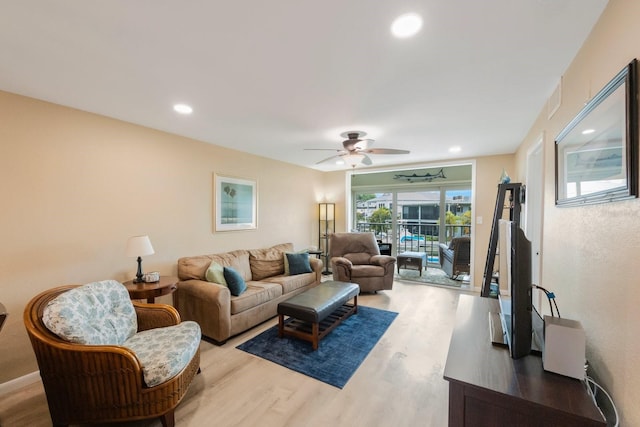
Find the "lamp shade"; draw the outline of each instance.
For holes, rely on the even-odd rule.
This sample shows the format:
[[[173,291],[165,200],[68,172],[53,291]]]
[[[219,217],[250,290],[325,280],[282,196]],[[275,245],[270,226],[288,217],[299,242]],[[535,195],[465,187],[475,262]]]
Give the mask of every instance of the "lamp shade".
[[[319,212],[320,220],[325,221],[333,221],[335,216],[335,204],[333,203],[320,203],[319,206]]]
[[[154,254],[154,250],[151,244],[149,237],[146,235],[139,236],[134,236],[129,238],[126,245],[125,254],[128,257],[136,257]]]

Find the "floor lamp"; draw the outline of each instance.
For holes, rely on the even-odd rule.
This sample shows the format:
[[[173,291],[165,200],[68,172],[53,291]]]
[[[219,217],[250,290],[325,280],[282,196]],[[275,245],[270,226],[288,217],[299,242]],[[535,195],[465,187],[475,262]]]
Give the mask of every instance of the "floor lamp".
[[[322,274],[326,275],[333,274],[329,269],[329,235],[335,232],[335,203],[319,203],[319,246],[324,256],[325,268]]]

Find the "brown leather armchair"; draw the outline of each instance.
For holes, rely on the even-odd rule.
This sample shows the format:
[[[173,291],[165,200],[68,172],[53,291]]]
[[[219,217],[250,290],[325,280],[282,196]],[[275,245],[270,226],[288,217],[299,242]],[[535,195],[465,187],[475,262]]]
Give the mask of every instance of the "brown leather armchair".
[[[143,377],[143,366],[135,353],[127,347],[115,345],[85,345],[64,340],[49,330],[43,321],[43,313],[47,304],[57,296],[77,287],[73,284],[48,290],[33,298],[27,305],[24,312],[24,322],[37,359],[53,424],[59,426],[74,424],[118,422],[159,417],[164,427],[174,426],[174,410],[185,394],[193,378],[199,370],[200,354],[198,348],[186,366],[177,375],[155,386],[146,386]],[[179,313],[172,307],[162,304],[133,303],[137,318],[138,332],[180,323]]]
[[[359,284],[362,292],[375,292],[379,290],[392,290],[393,281],[396,258],[386,255],[380,255],[379,247],[373,233],[335,233],[330,236],[329,252],[334,280]]]
[[[449,245],[442,243],[439,244],[439,257],[441,268],[446,272],[448,276],[454,279],[461,274],[470,272],[470,238],[467,236],[459,236],[452,239]]]

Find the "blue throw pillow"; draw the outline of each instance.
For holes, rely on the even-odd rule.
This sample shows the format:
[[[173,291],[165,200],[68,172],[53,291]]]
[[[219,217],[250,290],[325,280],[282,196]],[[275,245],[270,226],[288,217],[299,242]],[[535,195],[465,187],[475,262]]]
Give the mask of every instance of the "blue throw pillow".
[[[237,296],[241,294],[247,289],[247,285],[242,277],[237,271],[232,268],[228,267],[224,267],[223,273],[229,289],[232,295]]]
[[[287,261],[288,259],[290,275],[294,275],[306,273],[311,273],[312,271],[309,260],[309,254],[305,252],[306,253],[286,253]]]
[[[304,249],[296,252],[285,252],[284,255],[284,274],[287,276],[291,275],[289,267],[289,263],[287,255],[292,253],[295,254],[304,253],[308,253],[308,249]]]

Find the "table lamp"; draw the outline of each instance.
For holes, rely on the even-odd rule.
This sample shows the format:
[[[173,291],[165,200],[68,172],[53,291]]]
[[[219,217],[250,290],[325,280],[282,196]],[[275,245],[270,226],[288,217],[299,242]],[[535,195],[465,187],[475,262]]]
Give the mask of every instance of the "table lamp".
[[[129,238],[126,245],[125,253],[127,257],[137,257],[137,264],[138,262],[136,278],[132,283],[139,283],[143,281],[142,279],[143,275],[141,266],[142,260],[141,256],[155,254],[149,238],[146,234],[141,236],[134,236]]]

